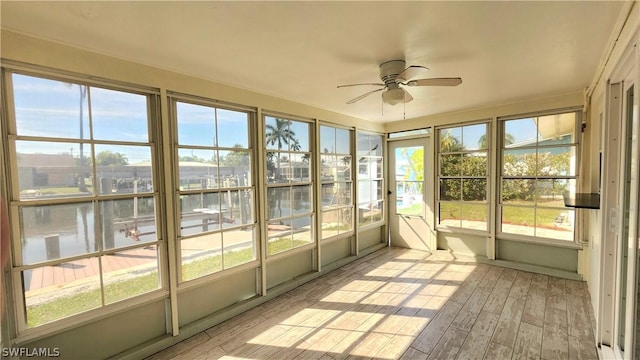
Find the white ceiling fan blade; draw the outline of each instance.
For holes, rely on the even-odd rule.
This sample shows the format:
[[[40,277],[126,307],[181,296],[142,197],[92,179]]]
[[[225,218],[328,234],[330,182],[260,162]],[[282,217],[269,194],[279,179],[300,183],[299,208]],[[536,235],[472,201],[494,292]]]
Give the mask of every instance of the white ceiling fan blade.
[[[350,87],[357,86],[361,86],[365,85],[370,86],[385,86],[385,84],[381,83],[357,83],[359,84],[354,84],[338,85],[337,88]]]
[[[357,97],[346,102],[346,104],[352,104],[372,94],[383,90],[387,88],[386,87],[382,87],[382,88],[377,89],[366,93]]]
[[[420,79],[408,81],[405,85],[410,86],[456,86],[462,83],[462,79],[458,77],[454,78],[438,78]]]
[[[413,65],[408,67],[402,72],[403,73],[398,74],[397,78],[403,80],[407,80],[424,73],[424,72],[429,71],[429,68],[423,66],[419,66]]]

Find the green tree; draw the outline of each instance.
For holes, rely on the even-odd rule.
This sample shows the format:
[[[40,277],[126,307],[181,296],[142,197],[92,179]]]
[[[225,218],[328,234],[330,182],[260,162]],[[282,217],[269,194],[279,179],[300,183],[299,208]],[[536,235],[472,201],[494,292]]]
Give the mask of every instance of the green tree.
[[[109,166],[128,165],[128,159],[125,154],[110,151],[106,150],[102,151],[96,155],[96,165],[101,166]]]
[[[424,177],[424,151],[422,147],[421,147],[412,152],[412,153],[408,158],[409,164],[410,162],[411,171],[415,173],[415,179],[411,180],[419,181],[423,181]],[[405,179],[408,179],[409,174],[405,174]]]
[[[488,149],[487,136],[488,135],[484,134],[479,138],[478,143],[478,145],[480,149]],[[504,145],[507,146],[513,144],[515,141],[514,135],[507,133],[504,138]]]
[[[279,153],[285,145],[289,146],[289,144],[296,142],[295,136],[295,132],[291,131],[289,125],[290,125],[290,121],[283,119],[275,118],[275,125],[271,124],[266,124],[266,141],[268,145],[276,145]],[[276,157],[277,165],[275,168],[276,174],[276,178],[280,177],[279,171],[280,167],[280,153]],[[267,164],[267,168],[270,168],[269,164]]]
[[[235,150],[228,152],[222,161],[222,165],[231,167],[235,167],[248,166],[249,164],[249,154],[248,150],[244,149],[241,144],[235,144],[233,147]]]
[[[297,141],[295,138],[295,133],[289,127],[289,121],[287,120],[276,118],[275,121],[275,126],[271,124],[266,124],[266,140],[267,144],[272,145],[277,145],[277,149],[281,150],[284,146]]]
[[[451,152],[455,152],[463,150],[464,148],[462,144],[459,139],[453,136],[450,129],[441,130],[440,135],[440,152],[442,153]]]

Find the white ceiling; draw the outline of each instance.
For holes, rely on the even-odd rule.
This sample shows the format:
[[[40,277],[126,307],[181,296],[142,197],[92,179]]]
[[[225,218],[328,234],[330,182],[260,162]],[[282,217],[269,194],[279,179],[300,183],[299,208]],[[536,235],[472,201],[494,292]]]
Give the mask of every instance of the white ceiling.
[[[39,37],[146,64],[208,79],[222,83],[373,121],[385,122],[561,94],[584,89],[595,75],[623,3],[614,1],[526,2],[183,2],[146,1],[140,2],[26,2],[0,1],[2,28]],[[368,86],[336,89],[337,84],[378,82],[379,63],[394,59],[405,59],[408,65],[422,65],[431,68],[426,77],[463,77],[463,83],[456,87],[408,88],[415,100],[405,105],[383,106],[378,92],[351,106],[344,102],[374,88]]]

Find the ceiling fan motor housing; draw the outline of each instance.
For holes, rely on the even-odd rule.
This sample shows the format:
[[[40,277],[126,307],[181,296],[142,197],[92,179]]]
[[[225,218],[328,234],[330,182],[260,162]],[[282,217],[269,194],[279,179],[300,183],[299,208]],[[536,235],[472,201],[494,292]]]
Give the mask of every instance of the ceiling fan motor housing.
[[[387,88],[391,89],[398,88],[397,76],[402,73],[405,69],[405,60],[393,60],[380,64],[380,77],[387,87]]]

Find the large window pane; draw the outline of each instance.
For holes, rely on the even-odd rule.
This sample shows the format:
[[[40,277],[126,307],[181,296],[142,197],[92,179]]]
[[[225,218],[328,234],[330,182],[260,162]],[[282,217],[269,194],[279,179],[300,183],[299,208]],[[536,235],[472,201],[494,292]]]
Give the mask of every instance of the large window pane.
[[[470,125],[462,127],[462,132],[463,146],[465,150],[483,150],[488,148],[488,141],[486,127],[487,129],[487,124],[479,124],[475,125]]]
[[[534,205],[535,197],[535,180],[527,179],[502,179],[502,203],[509,204]]]
[[[102,195],[106,195],[114,193],[129,193],[152,192],[151,153],[150,146],[99,145],[95,145],[95,164],[98,188],[98,193]]]
[[[503,206],[502,209],[502,232],[507,233],[531,236],[535,236],[535,209],[527,207]]]
[[[127,300],[161,287],[159,250],[161,241],[156,223],[152,143],[158,141],[150,137],[151,109],[155,108],[157,97],[151,94],[94,87],[88,84],[75,84],[71,81],[55,81],[11,73],[13,89],[9,89],[14,98],[5,129],[16,128],[19,139],[10,138],[7,163],[16,167],[7,170],[17,175],[18,183],[11,183],[9,191],[21,195],[9,205],[18,216],[17,239],[13,245],[15,274],[22,274],[22,292],[25,308],[17,312],[17,327],[33,327],[101,307],[112,302]],[[32,200],[38,200],[38,206],[33,206]],[[124,246],[127,250],[117,251]]]
[[[324,239],[329,238],[340,234],[349,232],[353,230],[352,221],[352,210],[349,208],[342,208],[338,209],[329,211],[324,211],[322,214],[322,235]]]
[[[439,206],[439,221],[441,225],[459,227],[461,226],[461,221],[462,217],[461,210],[461,202],[456,202],[440,201]]]
[[[137,198],[128,199],[101,201],[98,204],[100,211],[100,223],[103,224],[100,230],[104,249],[109,249],[133,245],[137,243],[142,243],[153,242],[157,240],[157,234],[154,199],[153,197],[135,197]]]
[[[439,171],[438,187],[439,195],[439,225],[450,227],[457,227],[484,231],[488,230],[488,208],[487,195],[488,173],[488,123],[482,123],[457,127],[438,129],[439,143],[438,155]]]
[[[449,200],[462,200],[462,179],[440,179],[440,200],[448,201]]]
[[[504,131],[502,141],[503,146],[507,148],[526,147],[534,145],[535,146],[538,132],[537,127],[537,121],[533,118],[527,118],[523,119],[520,119],[504,121]]]
[[[220,147],[235,148],[249,148],[249,133],[248,114],[243,112],[221,109],[216,109],[217,120],[218,146]]]
[[[59,142],[23,141],[16,141],[15,146],[17,158],[19,187],[21,200],[49,198],[66,198],[70,196],[91,196],[94,192],[93,172],[90,165],[93,158],[90,144]]]
[[[182,281],[186,281],[207,275],[222,270],[222,233],[213,233],[181,240],[182,272]]]
[[[141,247],[106,255],[101,258],[103,272],[104,292],[105,303],[107,304],[119,301],[149,292],[160,288],[159,265],[157,260],[158,250],[154,247]]]
[[[341,154],[350,154],[351,150],[351,146],[350,145],[351,141],[350,136],[350,131],[345,129],[336,129],[335,142],[336,140],[336,153]]]
[[[571,112],[569,113],[557,114],[542,116],[537,119],[538,129],[538,141],[541,145],[562,144],[568,144],[575,143],[576,112]]]
[[[300,152],[309,152],[310,150],[309,144],[310,134],[310,125],[307,123],[296,121],[291,121],[289,125],[291,136],[291,143],[290,150]]]
[[[22,271],[26,319],[27,325],[30,328],[98,308],[102,306],[102,298],[98,258],[91,257],[83,259],[61,263],[57,265],[47,266]]]
[[[285,119],[266,117],[266,141],[267,149],[290,150],[292,144],[294,148],[299,147],[294,143],[297,138],[299,143],[304,134],[298,135],[295,130],[290,128],[291,121]]]
[[[320,161],[322,188],[322,222],[321,235],[323,239],[339,235],[353,230],[352,217],[353,208],[352,185],[352,164],[351,131],[330,126],[320,126],[320,142],[322,150]],[[357,169],[367,175],[371,174],[367,163],[370,158],[367,154],[372,150],[370,149],[362,155],[358,166],[364,169]],[[360,141],[367,149],[370,145],[361,135]]]
[[[220,187],[220,180],[218,176],[218,152],[213,150],[178,149],[178,169],[180,185],[180,190],[195,190],[214,189]]]
[[[458,176],[462,175],[462,154],[444,154],[440,156],[440,176]]]
[[[440,152],[453,152],[460,151],[464,149],[462,138],[462,128],[458,127],[445,129],[439,131],[439,146]]]
[[[222,194],[223,201],[222,204],[222,209],[224,214],[223,221],[224,228],[246,224],[250,224],[254,223],[253,194],[253,190],[229,190]]]
[[[567,192],[575,192],[577,167],[577,112],[569,112],[535,117],[502,121],[503,131],[501,157],[502,169],[501,176],[502,232],[556,240],[574,240],[574,213],[564,207],[563,195]]]
[[[307,185],[313,178],[311,163],[312,156],[309,145],[310,135],[310,127],[308,123],[286,119],[265,116],[265,143],[267,150],[265,155],[267,184],[266,194],[267,228],[267,255],[273,255],[308,243],[312,240],[310,235],[312,206],[311,199],[311,186]],[[299,239],[300,235],[308,232],[304,240]]]
[[[472,152],[474,153],[464,154],[467,155],[462,158],[462,163],[461,176],[487,176],[487,152]]]
[[[382,150],[383,138],[381,135],[377,135],[358,132],[357,137],[356,159],[354,161],[357,167],[358,193],[358,223],[360,227],[366,226],[383,220],[382,211],[382,207],[384,207],[383,186],[383,165]]]
[[[568,182],[566,179],[539,179],[536,181],[535,198],[537,206],[554,207],[565,207],[563,197],[563,193],[567,190],[566,186]]]
[[[143,95],[128,93],[105,89],[95,88],[91,88],[91,106],[93,139],[133,142],[148,142],[149,136],[148,137],[147,97]],[[136,162],[134,159],[130,158],[130,162]]]
[[[290,169],[290,174],[289,174],[291,182],[309,182],[310,180],[311,171],[310,154],[308,153],[300,154],[302,153],[290,153],[291,164]]]
[[[291,188],[287,187],[280,187],[276,188],[267,188],[267,206],[268,214],[269,218],[280,218],[289,216],[292,214],[291,201]]]
[[[465,201],[483,201],[483,202],[487,200],[487,179],[471,178],[462,178],[462,200]]]
[[[215,109],[207,106],[196,105],[182,102],[176,102],[177,116],[178,144],[183,145],[214,146],[217,142],[215,118]]]
[[[536,212],[536,236],[573,241],[575,215],[573,211],[566,209],[554,209],[538,208]]]
[[[248,150],[220,150],[218,153],[219,159],[218,166],[219,176],[218,181],[221,187],[228,187],[251,186],[251,157]]]
[[[255,246],[256,242],[255,235],[255,227],[236,229],[224,232],[224,242],[223,267],[226,269],[256,260],[256,255]]]
[[[575,162],[576,156],[575,151],[575,147],[547,147],[538,149],[537,170],[537,175],[542,176],[575,176],[576,166],[571,162]]]
[[[472,202],[463,202],[460,207],[461,212],[460,216],[461,220],[461,226],[469,229],[486,230],[488,225],[487,222],[488,209],[485,203],[480,202],[476,203]]]
[[[74,139],[90,139],[89,124],[89,110],[87,92],[88,86],[33,77],[17,74],[12,74],[14,105],[17,135],[29,136],[52,137]]]
[[[326,126],[320,126],[320,149],[323,154],[332,154],[336,153],[336,135],[335,128]]]
[[[184,236],[215,230],[219,230],[223,219],[228,213],[223,212],[220,206],[220,193],[206,193],[200,194],[182,195],[180,199],[181,211],[181,235]]]
[[[95,237],[94,218],[94,211],[93,204],[89,202],[82,203],[21,207],[20,212],[22,255],[22,262],[26,265],[40,262],[60,259],[73,256],[92,253],[100,249]]]
[[[524,149],[520,150],[504,150],[502,154],[503,163],[502,174],[505,176],[535,176],[537,167],[537,158],[535,149]]]
[[[307,245],[313,241],[311,230],[311,217],[299,217],[290,219],[284,221],[272,222],[268,223],[268,238],[267,251],[268,255],[272,255],[301,246]]]

